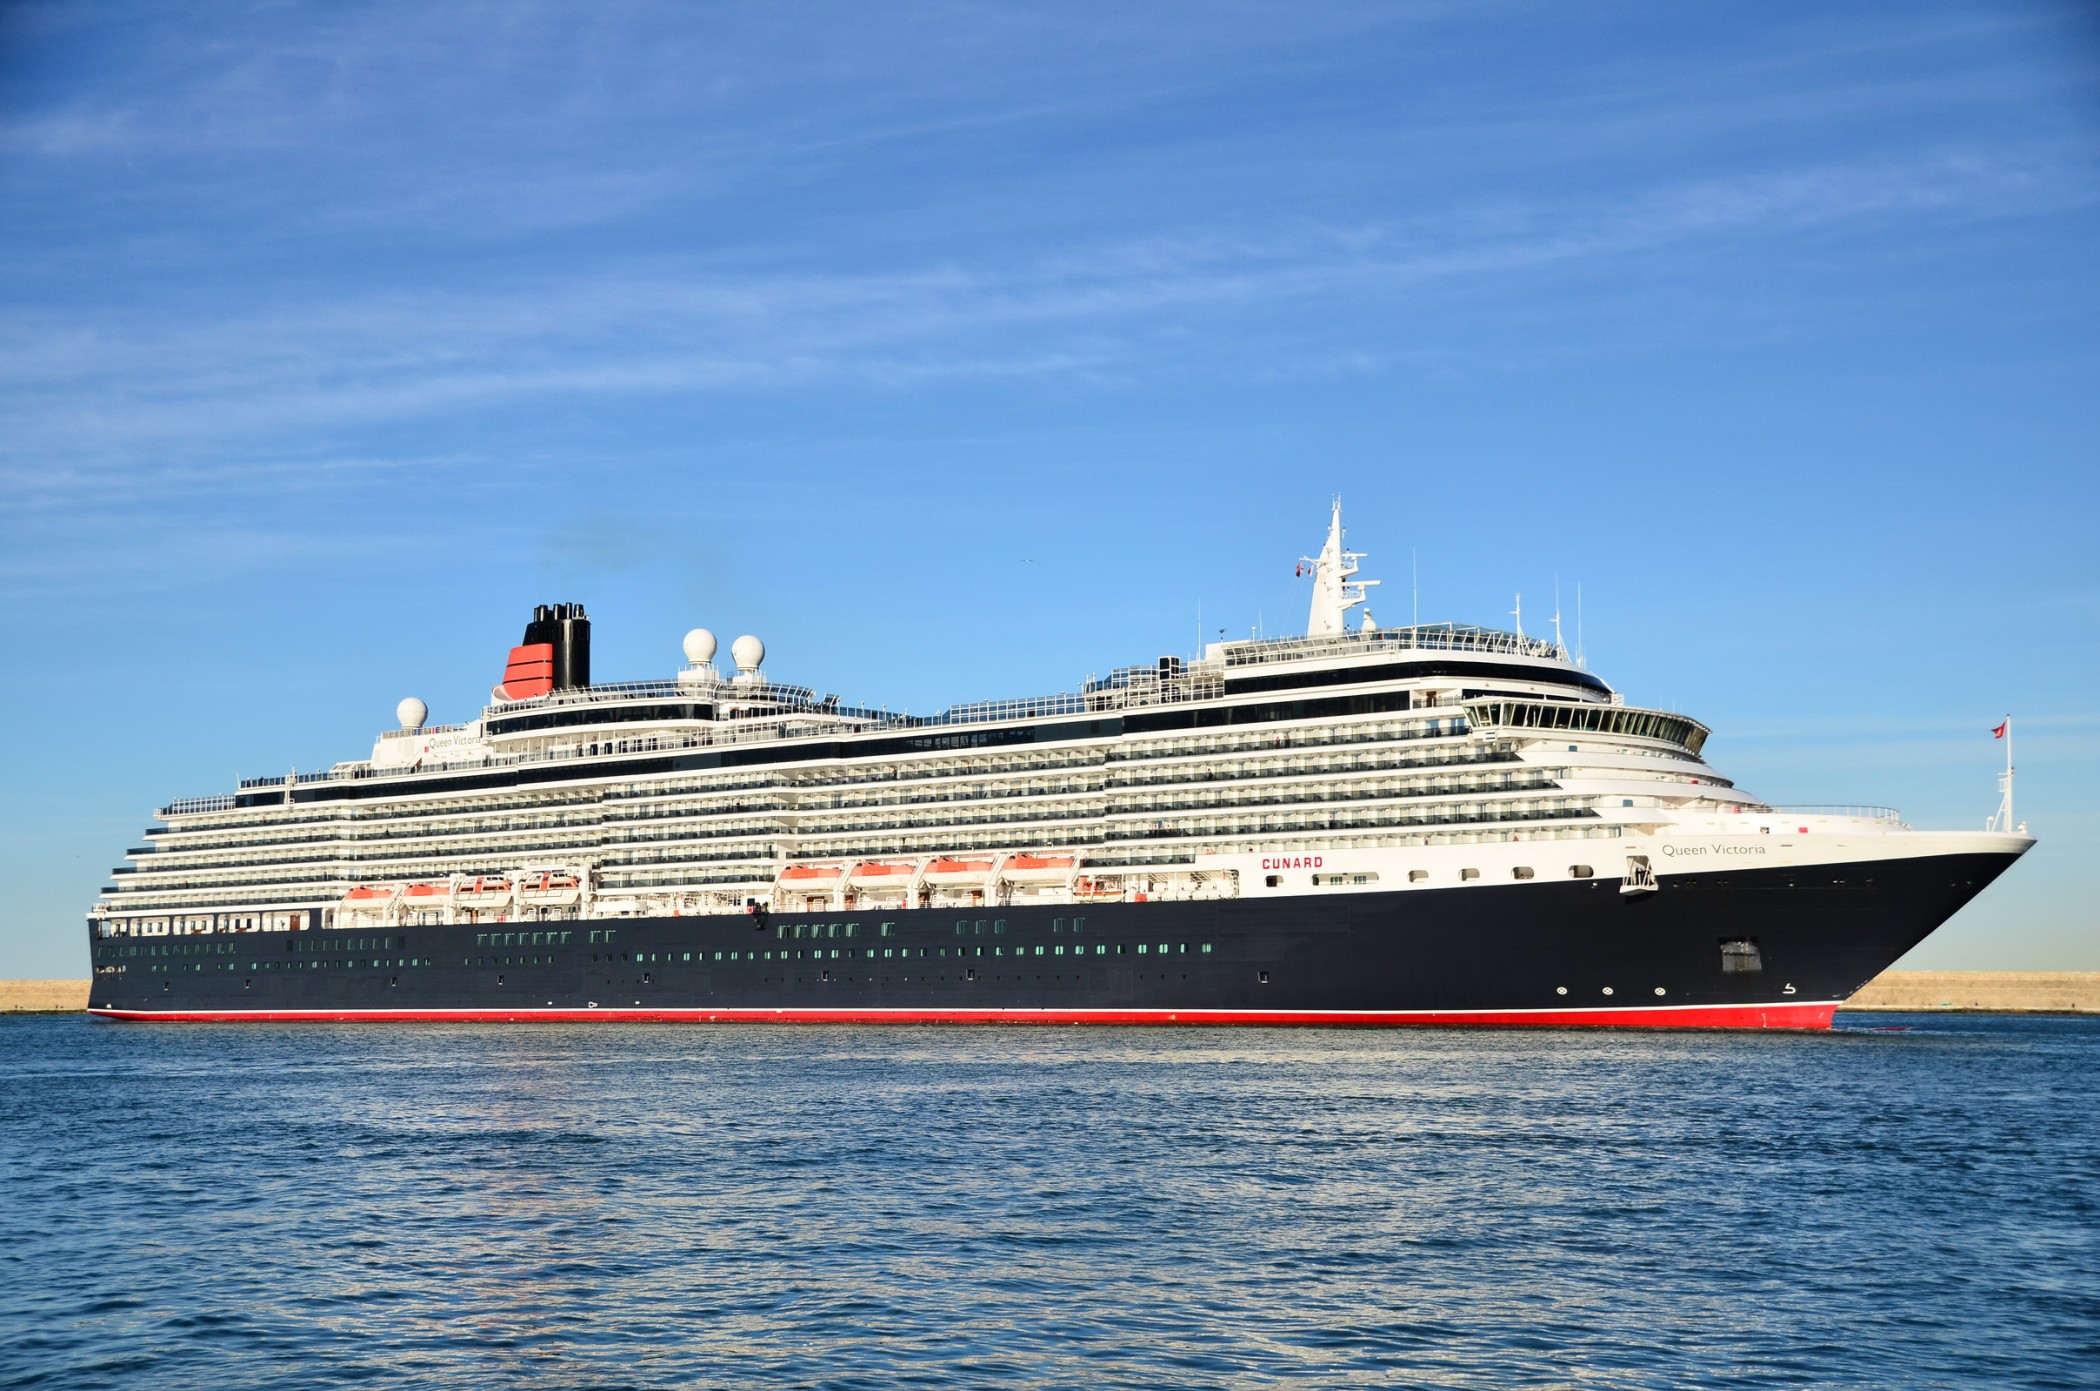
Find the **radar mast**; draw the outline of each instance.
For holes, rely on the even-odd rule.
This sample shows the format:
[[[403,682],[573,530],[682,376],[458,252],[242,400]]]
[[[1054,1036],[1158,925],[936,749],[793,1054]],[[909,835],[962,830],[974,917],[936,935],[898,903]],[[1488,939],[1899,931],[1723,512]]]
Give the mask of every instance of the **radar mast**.
[[[1307,633],[1312,636],[1346,633],[1346,611],[1367,601],[1369,587],[1379,582],[1374,580],[1354,580],[1364,554],[1344,550],[1340,498],[1335,497],[1329,533],[1318,557],[1302,560],[1301,567],[1309,567],[1314,580]]]

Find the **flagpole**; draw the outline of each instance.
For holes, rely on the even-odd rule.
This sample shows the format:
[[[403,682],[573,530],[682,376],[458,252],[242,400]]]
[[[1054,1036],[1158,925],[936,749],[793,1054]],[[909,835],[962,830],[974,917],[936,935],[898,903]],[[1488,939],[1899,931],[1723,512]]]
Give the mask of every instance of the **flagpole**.
[[[2014,791],[2013,735],[2012,718],[2008,712],[2005,722],[2006,738],[2006,763],[2005,786],[2006,830],[2010,833],[2016,826],[2013,803]]]

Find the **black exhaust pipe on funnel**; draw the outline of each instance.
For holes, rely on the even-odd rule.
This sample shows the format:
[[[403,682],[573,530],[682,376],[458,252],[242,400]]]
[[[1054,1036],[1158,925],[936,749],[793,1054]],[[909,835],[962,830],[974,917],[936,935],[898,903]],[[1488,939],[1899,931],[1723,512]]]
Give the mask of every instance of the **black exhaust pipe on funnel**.
[[[523,645],[547,644],[552,648],[553,688],[557,690],[577,689],[590,684],[590,621],[581,603],[536,606],[522,638]]]

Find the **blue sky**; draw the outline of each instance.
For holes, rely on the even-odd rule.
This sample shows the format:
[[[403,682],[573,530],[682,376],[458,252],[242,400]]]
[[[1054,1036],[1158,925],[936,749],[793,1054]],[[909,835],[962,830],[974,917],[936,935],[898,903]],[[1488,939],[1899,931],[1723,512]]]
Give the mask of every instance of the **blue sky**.
[[[1395,622],[1418,556],[1423,618],[1501,623],[1520,589],[1531,628],[1582,585],[1587,656],[1631,701],[1677,707],[1713,725],[1716,765],[1772,801],[1895,803],[1918,825],[1979,825],[1995,803],[1993,723],[2013,711],[2036,853],[1906,962],[1915,966],[2100,969],[2100,692],[2100,28],[2088,6],[2034,4],[586,5],[15,5],[0,13],[0,634],[12,751],[0,775],[0,977],[81,975],[84,910],[159,803],[361,754],[406,693],[447,721],[472,716],[533,603],[581,599],[594,614],[599,679],[668,674],[688,626],[764,636],[772,674],[894,709],[1052,689],[1213,636],[1302,626],[1306,593],[1291,574],[1337,492]]]

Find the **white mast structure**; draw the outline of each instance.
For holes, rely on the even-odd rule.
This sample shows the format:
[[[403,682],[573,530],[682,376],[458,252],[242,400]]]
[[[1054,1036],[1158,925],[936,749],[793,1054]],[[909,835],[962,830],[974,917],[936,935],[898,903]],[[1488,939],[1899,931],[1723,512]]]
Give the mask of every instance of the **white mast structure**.
[[[1344,550],[1340,498],[1334,498],[1330,530],[1318,558],[1303,558],[1302,563],[1311,567],[1314,581],[1307,632],[1310,637],[1345,633],[1347,610],[1367,601],[1369,587],[1380,582],[1352,579],[1365,555]]]
[[[2002,797],[1999,809],[1987,823],[1986,830],[2011,831],[2015,830],[2014,809],[2014,775],[2012,717],[2008,714],[1996,732],[2005,742],[2006,766],[2000,780]],[[2025,834],[2024,824],[2017,827],[2020,833]]]

